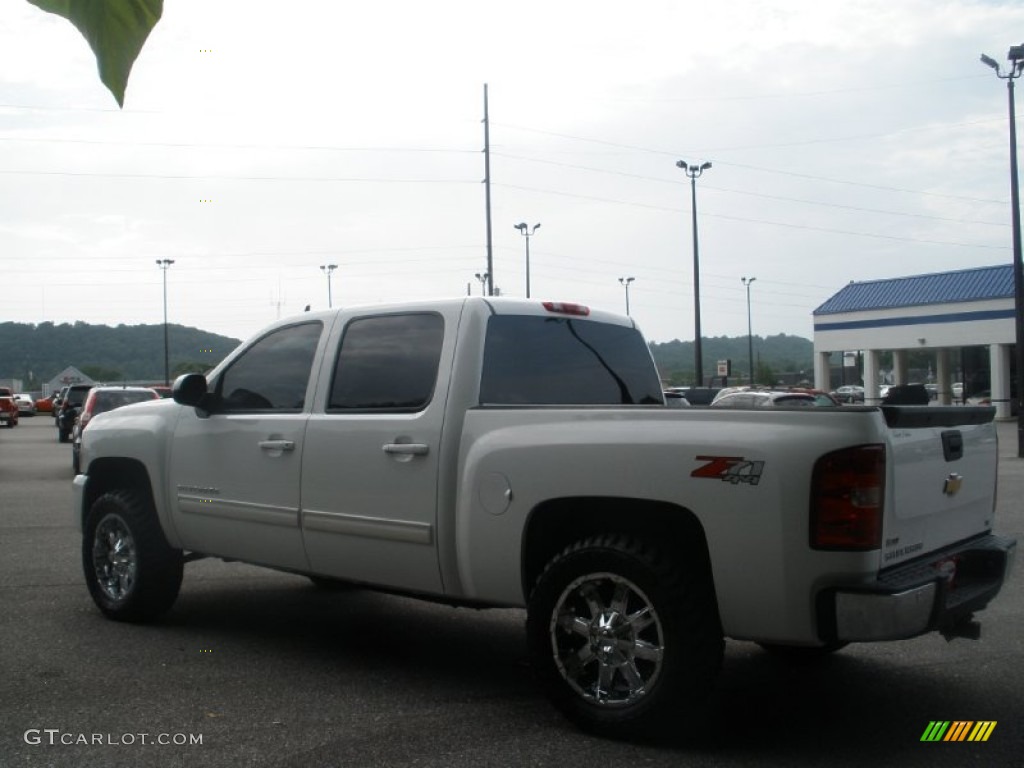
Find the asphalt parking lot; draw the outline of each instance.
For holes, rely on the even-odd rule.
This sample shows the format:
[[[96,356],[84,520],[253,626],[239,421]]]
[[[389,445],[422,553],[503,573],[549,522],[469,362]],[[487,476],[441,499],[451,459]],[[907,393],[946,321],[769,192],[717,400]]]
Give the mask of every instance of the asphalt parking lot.
[[[0,766],[260,766],[487,766],[621,764],[664,766],[919,765],[923,766],[1024,765],[1024,568],[1020,563],[1002,595],[981,615],[982,639],[947,642],[936,634],[900,643],[852,646],[820,663],[794,666],[745,643],[729,642],[720,681],[692,740],[669,734],[654,744],[618,743],[581,734],[554,712],[536,688],[526,664],[521,611],[450,608],[365,591],[323,592],[302,578],[219,561],[189,564],[180,599],[165,621],[147,626],[123,625],[102,619],[86,593],[80,571],[79,538],[70,520],[71,447],[57,442],[51,418],[42,414],[0,434]],[[1024,460],[1016,459],[1016,424],[1002,423],[997,532],[1024,540]],[[985,743],[922,743],[922,733],[935,720],[996,721],[996,726]]]

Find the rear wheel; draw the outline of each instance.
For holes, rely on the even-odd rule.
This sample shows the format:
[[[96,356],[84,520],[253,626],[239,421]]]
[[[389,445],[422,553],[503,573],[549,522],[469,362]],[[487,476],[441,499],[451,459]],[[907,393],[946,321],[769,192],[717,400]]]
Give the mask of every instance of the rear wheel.
[[[701,703],[709,691],[721,665],[723,642],[711,580],[706,573],[688,572],[644,541],[625,536],[600,536],[576,542],[553,559],[539,577],[529,601],[527,625],[530,658],[549,697],[558,708],[580,727],[606,736],[629,737],[647,734],[676,717],[686,708]]]
[[[85,523],[82,547],[84,575],[91,596],[101,611],[110,619],[140,622],[150,620],[167,611],[173,604],[178,594],[183,574],[183,559],[181,551],[173,548],[167,543],[148,498],[134,491],[122,490],[103,494],[93,503]]]

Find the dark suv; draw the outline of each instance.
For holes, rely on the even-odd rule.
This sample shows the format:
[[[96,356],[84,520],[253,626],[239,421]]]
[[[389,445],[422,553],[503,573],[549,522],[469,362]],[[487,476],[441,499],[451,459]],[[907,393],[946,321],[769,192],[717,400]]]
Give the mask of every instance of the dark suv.
[[[76,418],[84,403],[87,396],[93,385],[89,384],[75,384],[68,387],[56,416],[56,424],[58,431],[58,442],[69,442]]]

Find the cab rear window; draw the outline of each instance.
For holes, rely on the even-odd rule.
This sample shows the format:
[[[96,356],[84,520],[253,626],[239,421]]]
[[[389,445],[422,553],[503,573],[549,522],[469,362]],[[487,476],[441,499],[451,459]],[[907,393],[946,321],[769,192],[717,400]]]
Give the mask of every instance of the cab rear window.
[[[485,405],[568,405],[663,404],[661,387],[649,350],[640,333],[634,328],[569,317],[493,315],[488,322],[479,402]]]

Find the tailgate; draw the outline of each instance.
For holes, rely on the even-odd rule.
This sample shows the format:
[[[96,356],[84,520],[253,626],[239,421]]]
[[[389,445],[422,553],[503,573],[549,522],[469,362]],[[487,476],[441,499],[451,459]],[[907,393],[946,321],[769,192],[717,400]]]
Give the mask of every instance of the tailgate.
[[[890,432],[887,504],[883,532],[882,568],[887,568],[966,539],[991,531],[995,500],[998,454],[993,407],[886,406],[883,410]]]

